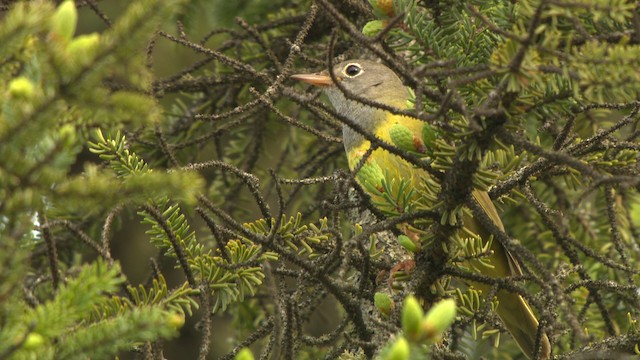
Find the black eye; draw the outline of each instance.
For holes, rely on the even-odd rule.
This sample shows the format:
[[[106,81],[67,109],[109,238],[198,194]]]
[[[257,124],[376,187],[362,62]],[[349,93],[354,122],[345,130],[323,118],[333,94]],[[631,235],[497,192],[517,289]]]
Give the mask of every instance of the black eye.
[[[346,75],[350,77],[354,77],[360,74],[362,71],[361,67],[357,64],[350,64],[346,66],[344,70],[345,75]]]

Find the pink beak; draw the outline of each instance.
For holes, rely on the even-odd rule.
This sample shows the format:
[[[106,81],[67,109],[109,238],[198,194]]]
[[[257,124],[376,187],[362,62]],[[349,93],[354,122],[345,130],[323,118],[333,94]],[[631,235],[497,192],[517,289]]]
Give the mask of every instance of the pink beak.
[[[291,78],[297,80],[305,82],[315,86],[324,87],[333,85],[333,81],[326,71],[322,71],[322,72],[310,74],[296,74],[291,76]]]

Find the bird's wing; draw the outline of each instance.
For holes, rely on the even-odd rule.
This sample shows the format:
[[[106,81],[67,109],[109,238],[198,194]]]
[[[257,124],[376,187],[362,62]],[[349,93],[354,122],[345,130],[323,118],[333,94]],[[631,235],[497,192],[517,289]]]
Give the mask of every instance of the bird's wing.
[[[504,231],[504,226],[493,203],[487,193],[476,189],[472,193],[473,197],[483,210],[500,230]],[[495,239],[493,248],[495,252],[503,252],[504,254],[502,257],[506,258],[512,275],[524,275],[518,262],[509,251],[505,248]],[[500,253],[495,255],[500,256]]]

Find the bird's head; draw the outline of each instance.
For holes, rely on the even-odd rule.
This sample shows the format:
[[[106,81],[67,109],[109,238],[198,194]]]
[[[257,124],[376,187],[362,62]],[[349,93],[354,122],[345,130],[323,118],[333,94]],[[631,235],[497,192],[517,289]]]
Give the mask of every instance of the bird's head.
[[[392,106],[402,106],[406,101],[409,94],[399,77],[390,69],[384,65],[373,61],[361,59],[343,61],[332,68],[335,79],[341,86],[337,86],[327,70],[317,73],[292,75],[293,79],[305,82],[323,88],[336,110],[353,105],[345,96],[344,92],[369,100]]]
[[[359,60],[348,60],[335,65],[331,70],[335,78],[335,82],[327,70],[317,73],[292,75],[293,79],[305,82],[323,88],[337,113],[345,117],[359,126],[364,130],[374,134],[377,128],[385,123],[388,113],[381,109],[363,103],[361,99],[367,100],[386,105],[405,109],[409,93],[398,76],[390,69],[382,64],[367,60],[357,59]],[[347,124],[343,124],[343,139],[347,152],[362,143],[364,139],[362,135],[354,130]]]

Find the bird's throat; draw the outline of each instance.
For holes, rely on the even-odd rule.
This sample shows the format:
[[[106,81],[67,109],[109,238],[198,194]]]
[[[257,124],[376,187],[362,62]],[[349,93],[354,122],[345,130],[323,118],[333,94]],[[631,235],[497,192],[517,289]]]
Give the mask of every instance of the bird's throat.
[[[366,139],[362,134],[363,131],[371,136],[375,136],[379,127],[384,122],[385,111],[371,107],[355,101],[344,99],[344,101],[337,103],[333,102],[337,112],[345,117],[349,121],[342,124],[342,129],[344,146],[347,152],[352,149],[361,146]]]

